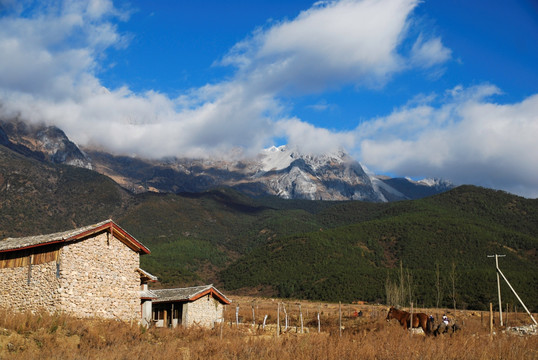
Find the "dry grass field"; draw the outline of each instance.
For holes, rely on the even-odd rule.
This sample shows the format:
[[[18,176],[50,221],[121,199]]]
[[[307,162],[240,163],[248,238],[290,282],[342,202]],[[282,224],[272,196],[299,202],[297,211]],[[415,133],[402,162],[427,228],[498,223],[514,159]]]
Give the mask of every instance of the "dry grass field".
[[[488,314],[470,311],[458,312],[455,317],[463,329],[455,334],[435,337],[409,333],[401,328],[395,320],[386,322],[386,306],[346,304],[325,304],[309,302],[299,302],[287,301],[281,303],[280,315],[277,309],[277,300],[240,297],[233,298],[234,303],[225,310],[225,323],[210,330],[197,328],[183,329],[142,329],[138,325],[107,320],[81,320],[62,315],[12,313],[5,310],[0,310],[0,359],[245,359],[416,359],[538,359],[538,336],[520,336],[509,334],[496,327],[494,336],[490,335]],[[530,320],[527,315],[510,313],[508,317],[508,325],[528,324]],[[280,316],[281,330],[277,333],[276,320]],[[285,312],[288,312],[288,330],[285,329]],[[254,309],[256,325],[252,325],[252,309]],[[442,315],[443,310],[433,312],[434,316]],[[300,325],[301,311],[303,319],[303,334]],[[318,332],[318,311],[320,315],[320,327]],[[262,322],[267,314],[265,330]],[[237,319],[235,313],[238,305],[239,309]],[[360,310],[363,316],[355,316]],[[454,314],[448,312],[449,317],[454,318]],[[340,329],[340,308],[342,316]]]

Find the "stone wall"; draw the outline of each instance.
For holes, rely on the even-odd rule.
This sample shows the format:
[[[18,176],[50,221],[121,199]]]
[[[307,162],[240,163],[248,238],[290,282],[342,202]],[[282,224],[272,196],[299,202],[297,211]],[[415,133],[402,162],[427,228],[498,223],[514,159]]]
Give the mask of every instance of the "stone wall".
[[[182,324],[186,327],[194,325],[198,325],[206,327],[212,327],[216,321],[221,321],[223,314],[223,306],[220,302],[209,295],[207,295],[193,302],[185,303],[183,306],[183,315]]]
[[[56,261],[37,265],[32,265],[30,270],[28,266],[0,269],[0,307],[17,311],[36,310],[45,309],[53,312],[58,310],[59,288],[60,281],[56,276]]]
[[[16,310],[36,310],[45,309],[51,312],[62,311],[81,317],[117,318],[123,320],[141,320],[140,297],[140,277],[137,271],[139,267],[139,255],[107,232],[90,238],[69,243],[60,249],[58,273],[56,261],[31,266],[31,276],[28,278],[29,266],[0,269],[0,306]]]
[[[91,317],[114,318],[125,320],[141,319],[140,296],[140,274],[136,271],[139,267],[139,254],[132,250],[116,238],[106,232],[100,234],[95,237],[72,243],[62,249],[60,256],[60,281],[59,296],[60,306],[63,310],[80,317]]]

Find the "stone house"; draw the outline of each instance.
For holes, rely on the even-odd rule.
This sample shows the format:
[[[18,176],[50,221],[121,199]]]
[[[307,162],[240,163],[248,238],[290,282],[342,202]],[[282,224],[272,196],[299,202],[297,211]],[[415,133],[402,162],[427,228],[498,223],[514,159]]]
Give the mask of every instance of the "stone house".
[[[228,305],[232,302],[211,284],[203,286],[183,288],[151,290],[155,297],[152,301],[153,323],[158,327],[175,327],[179,325],[186,327],[193,325],[197,325],[205,327],[213,327],[215,323],[223,321],[223,311],[224,305]]]
[[[150,250],[111,220],[107,220],[96,224],[72,230],[52,234],[0,240],[0,307],[8,308],[20,311],[45,309],[51,312],[64,312],[80,317],[113,318],[123,320],[141,320],[143,309],[148,321],[151,307],[152,293],[144,293],[144,286],[149,281],[156,281],[155,277],[140,269],[139,255],[150,254]]]

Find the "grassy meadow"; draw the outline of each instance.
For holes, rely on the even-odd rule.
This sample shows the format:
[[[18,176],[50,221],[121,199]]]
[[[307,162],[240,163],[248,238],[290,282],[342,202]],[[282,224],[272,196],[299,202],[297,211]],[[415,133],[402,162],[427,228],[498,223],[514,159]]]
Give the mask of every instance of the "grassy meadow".
[[[273,299],[249,298],[237,298],[225,311],[225,322],[212,329],[191,328],[163,329],[156,328],[144,329],[138,325],[110,320],[78,319],[63,315],[16,313],[0,309],[0,359],[237,359],[407,359],[538,359],[538,336],[520,336],[509,334],[498,328],[494,328],[494,335],[490,335],[488,314],[469,311],[447,314],[462,326],[462,330],[454,334],[435,337],[409,333],[401,328],[395,320],[386,322],[386,306],[303,302],[283,302],[278,313],[278,301]],[[508,325],[528,324],[530,320],[526,314],[508,313]],[[447,310],[422,310],[437,317]],[[281,329],[277,335],[276,318],[280,318]],[[286,312],[288,316],[288,330],[285,329]],[[300,325],[301,313],[303,318],[303,334]],[[321,326],[318,333],[318,312]],[[265,329],[262,322],[267,314]],[[355,316],[358,311],[362,311],[362,316]],[[252,318],[253,308],[255,320],[253,325]]]

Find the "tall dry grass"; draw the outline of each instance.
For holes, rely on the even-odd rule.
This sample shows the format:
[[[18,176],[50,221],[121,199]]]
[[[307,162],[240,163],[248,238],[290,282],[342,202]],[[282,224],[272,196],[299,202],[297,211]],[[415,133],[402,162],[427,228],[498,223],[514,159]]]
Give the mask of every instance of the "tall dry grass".
[[[265,331],[251,326],[247,315],[252,311],[245,304],[244,323],[236,326],[234,322],[236,308],[228,308],[226,314],[226,323],[211,330],[197,328],[183,329],[143,329],[137,325],[108,320],[82,320],[63,315],[16,313],[0,310],[0,359],[199,359],[280,359],[284,360],[321,359],[538,359],[538,336],[521,337],[502,333],[497,330],[497,335],[490,337],[489,330],[479,319],[469,320],[462,331],[451,336],[431,337],[410,334],[394,322],[386,322],[382,310],[368,312],[361,318],[348,317],[349,313],[344,314],[342,336],[339,330],[338,309],[333,306],[325,308],[326,323],[322,325],[322,333],[317,333],[317,324],[312,326],[312,310],[316,319],[320,304],[313,304],[308,313],[309,333],[301,334],[294,331],[277,335],[275,326],[268,325]],[[274,308],[271,303],[265,308],[258,307],[260,315]],[[306,305],[302,308],[306,317]]]

